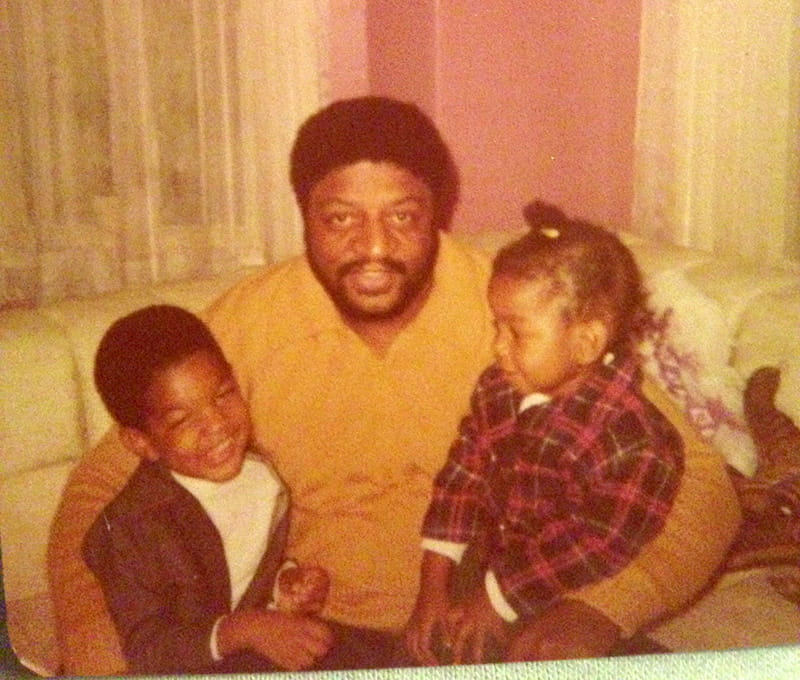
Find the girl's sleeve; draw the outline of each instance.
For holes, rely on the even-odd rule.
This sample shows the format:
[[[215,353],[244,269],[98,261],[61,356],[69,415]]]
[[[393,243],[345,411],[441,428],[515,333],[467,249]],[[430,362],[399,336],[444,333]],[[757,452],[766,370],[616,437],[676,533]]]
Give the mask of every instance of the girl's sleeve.
[[[435,478],[432,499],[424,520],[422,532],[424,538],[459,544],[469,544],[481,531],[484,523],[488,496],[487,471],[491,463],[493,442],[496,436],[493,427],[511,427],[506,423],[493,423],[491,419],[504,420],[499,414],[508,412],[509,405],[500,404],[507,398],[507,390],[497,369],[489,368],[481,375],[472,394],[469,413],[461,420],[456,439],[451,446],[446,463]]]

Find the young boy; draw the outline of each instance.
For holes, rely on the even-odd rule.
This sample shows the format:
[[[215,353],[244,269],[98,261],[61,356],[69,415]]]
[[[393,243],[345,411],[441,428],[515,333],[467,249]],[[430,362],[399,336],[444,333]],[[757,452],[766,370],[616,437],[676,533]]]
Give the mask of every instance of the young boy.
[[[521,657],[514,635],[546,608],[576,589],[609,576],[623,568],[662,527],[678,487],[683,467],[682,442],[671,424],[639,391],[640,373],[634,347],[649,319],[640,277],[632,255],[614,235],[590,224],[567,219],[558,209],[534,203],[525,210],[532,231],[497,253],[487,294],[496,324],[494,347],[496,363],[483,373],[473,394],[471,408],[450,451],[448,461],[435,480],[433,497],[423,524],[423,561],[418,599],[405,635],[409,650],[420,663],[482,661]],[[464,565],[455,574],[467,548],[477,563],[478,584],[456,603],[452,587],[463,580]]]
[[[282,561],[288,520],[288,498],[282,483],[267,460],[251,452],[249,412],[222,351],[204,323],[182,308],[155,304],[116,320],[103,337],[96,355],[94,377],[100,397],[119,426],[120,440],[141,457],[140,465],[125,487],[97,518],[83,543],[83,557],[100,581],[131,673],[176,673],[299,669],[313,666],[330,649],[333,639],[329,625],[313,616],[321,610],[328,588],[327,574],[321,569]]]

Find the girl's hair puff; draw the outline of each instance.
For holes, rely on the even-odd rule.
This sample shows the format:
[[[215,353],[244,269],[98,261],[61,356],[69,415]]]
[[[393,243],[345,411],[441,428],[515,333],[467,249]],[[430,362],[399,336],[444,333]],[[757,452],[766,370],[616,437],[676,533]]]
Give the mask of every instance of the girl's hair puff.
[[[492,277],[505,276],[527,280],[550,282],[553,295],[562,295],[567,302],[565,313],[567,321],[600,319],[608,325],[609,337],[606,349],[612,351],[631,348],[641,339],[652,323],[652,315],[647,305],[647,296],[638,267],[631,252],[614,233],[586,221],[568,218],[558,207],[536,200],[524,207],[523,214],[531,229],[526,235],[501,249],[494,259]]]

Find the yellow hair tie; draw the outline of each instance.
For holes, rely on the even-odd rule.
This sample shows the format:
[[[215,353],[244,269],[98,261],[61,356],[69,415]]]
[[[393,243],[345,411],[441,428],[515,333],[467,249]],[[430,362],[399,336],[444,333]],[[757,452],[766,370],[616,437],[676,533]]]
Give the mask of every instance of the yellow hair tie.
[[[544,227],[540,229],[541,234],[548,238],[553,239],[560,237],[560,232],[558,229],[551,227]]]

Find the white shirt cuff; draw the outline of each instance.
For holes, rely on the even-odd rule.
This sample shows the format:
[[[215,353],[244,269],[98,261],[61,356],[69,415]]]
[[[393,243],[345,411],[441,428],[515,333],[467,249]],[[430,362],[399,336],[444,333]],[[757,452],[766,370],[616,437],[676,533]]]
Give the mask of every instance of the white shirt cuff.
[[[219,652],[217,637],[218,629],[221,622],[225,617],[225,615],[218,617],[213,626],[210,637],[210,650],[213,661],[219,661],[223,658]]]
[[[422,543],[422,548],[439,554],[449,558],[457,564],[460,563],[468,544],[464,544],[428,538],[423,538]]]
[[[530,408],[552,401],[552,397],[542,393],[532,393],[527,395],[521,400],[518,410],[519,414]]]
[[[508,603],[501,591],[496,577],[491,570],[487,570],[485,577],[485,584],[487,595],[496,613],[508,623],[513,623],[518,619],[518,615]]]
[[[299,565],[294,559],[286,559],[279,568],[274,580],[271,601],[267,604],[267,609],[276,610],[280,592],[279,585],[279,576],[285,571],[292,568],[297,568]]]

